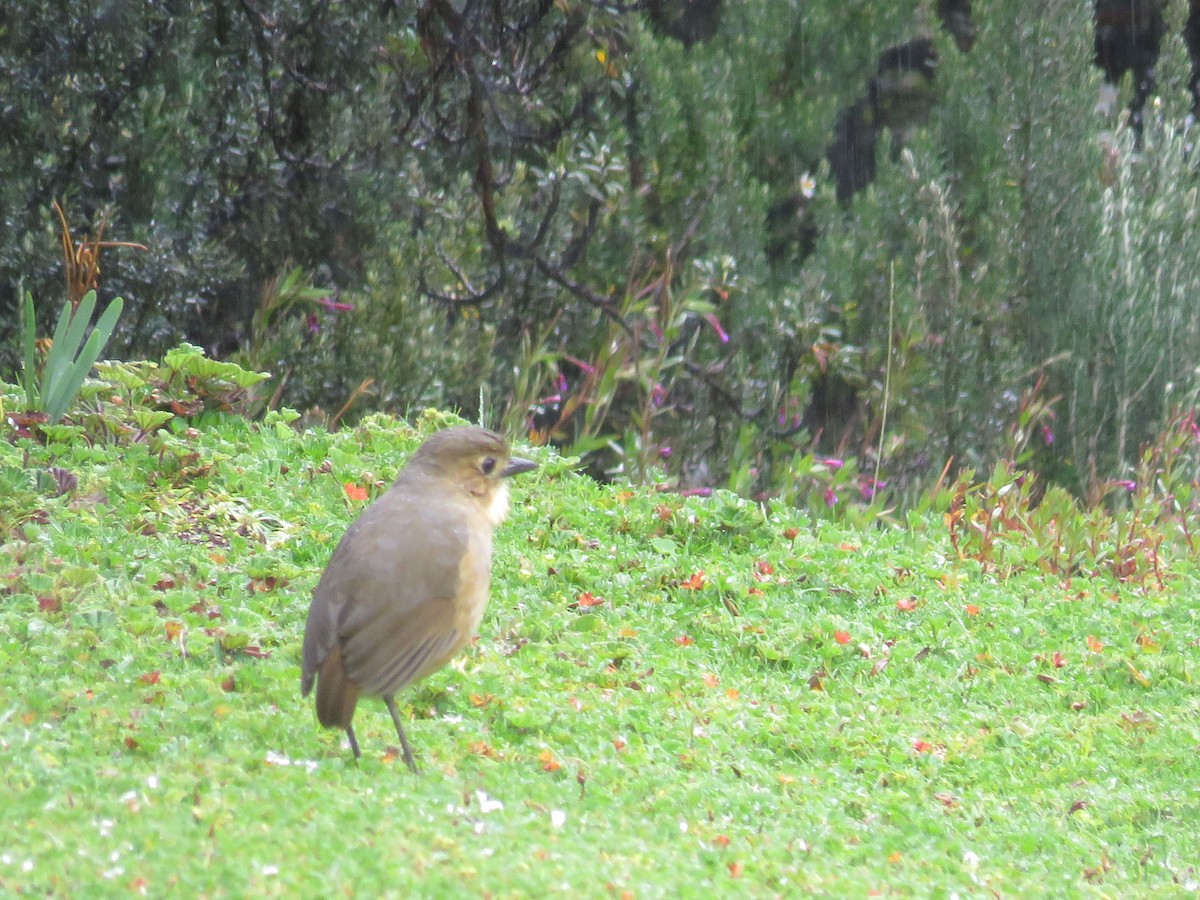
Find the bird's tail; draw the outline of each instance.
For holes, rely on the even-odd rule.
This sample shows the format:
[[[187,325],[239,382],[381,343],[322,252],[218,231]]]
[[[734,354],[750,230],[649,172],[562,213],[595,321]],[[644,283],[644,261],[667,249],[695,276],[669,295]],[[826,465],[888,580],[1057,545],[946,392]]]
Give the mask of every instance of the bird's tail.
[[[343,663],[340,647],[336,643],[318,670],[316,698],[316,707],[319,721],[322,726],[349,728],[353,718],[359,693],[359,687],[347,677]]]

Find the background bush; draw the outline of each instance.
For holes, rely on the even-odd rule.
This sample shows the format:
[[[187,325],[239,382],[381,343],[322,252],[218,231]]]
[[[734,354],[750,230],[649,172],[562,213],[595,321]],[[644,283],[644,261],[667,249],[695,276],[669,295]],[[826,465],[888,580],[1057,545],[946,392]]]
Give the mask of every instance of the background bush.
[[[0,15],[0,188],[0,325],[4,368],[15,368],[17,287],[29,288],[46,310],[61,306],[53,198],[63,199],[78,234],[110,212],[109,238],[143,242],[151,252],[106,251],[99,293],[127,298],[114,353],[154,357],[183,338],[276,376],[262,399],[334,413],[355,396],[352,412],[444,406],[584,452],[594,472],[809,498],[812,489],[835,510],[874,497],[879,480],[900,501],[938,476],[947,457],[977,469],[1013,453],[1080,493],[1133,468],[1140,445],[1162,428],[1172,404],[1192,401],[1198,334],[1195,163],[1183,125],[1188,67],[1181,4],[1168,5],[1159,94],[1138,153],[1119,113],[1097,114],[1090,5],[1054,0],[1037,8],[1005,0],[975,11],[975,46],[944,33],[930,3],[904,2],[869,10],[833,2],[649,3],[644,8],[576,2],[490,4],[167,1],[156,5],[11,2]],[[827,149],[855,103],[878,124],[874,182],[839,204]],[[879,67],[886,51],[920,36],[934,42],[937,74]],[[858,460],[836,486],[822,476],[829,455]],[[304,285],[281,292],[298,266]]]

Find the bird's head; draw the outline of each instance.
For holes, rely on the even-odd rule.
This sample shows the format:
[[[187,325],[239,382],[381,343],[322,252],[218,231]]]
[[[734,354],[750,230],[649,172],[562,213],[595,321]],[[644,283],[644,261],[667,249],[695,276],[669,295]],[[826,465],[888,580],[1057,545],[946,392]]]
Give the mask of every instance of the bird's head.
[[[485,510],[492,525],[497,525],[504,519],[508,509],[507,478],[535,468],[536,464],[529,460],[512,456],[504,438],[488,429],[470,426],[455,426],[435,433],[424,442],[409,462],[409,468],[442,479],[476,499]]]

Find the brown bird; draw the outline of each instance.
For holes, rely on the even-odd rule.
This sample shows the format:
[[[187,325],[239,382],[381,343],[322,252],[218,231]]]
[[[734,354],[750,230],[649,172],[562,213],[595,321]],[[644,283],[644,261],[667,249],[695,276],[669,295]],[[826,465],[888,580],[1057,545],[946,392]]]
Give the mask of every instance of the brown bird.
[[[511,455],[502,436],[478,427],[452,427],[431,435],[415,453],[392,487],[351,525],[334,552],[313,594],[304,637],[301,689],[306,698],[316,681],[316,709],[321,726],[345,728],[354,757],[361,757],[352,722],[359,695],[382,697],[392,718],[409,768],[418,771],[393,698],[398,691],[444,666],[476,633],[488,599],[493,533],[508,512],[508,477],[535,468],[534,462]]]

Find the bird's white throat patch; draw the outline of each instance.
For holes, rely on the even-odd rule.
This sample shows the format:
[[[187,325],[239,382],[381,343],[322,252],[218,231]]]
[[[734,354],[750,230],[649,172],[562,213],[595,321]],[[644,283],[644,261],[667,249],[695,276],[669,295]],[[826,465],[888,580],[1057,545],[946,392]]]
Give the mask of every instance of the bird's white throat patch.
[[[501,481],[493,494],[492,499],[487,509],[487,515],[492,527],[496,527],[503,522],[509,512],[509,493],[507,481]]]

